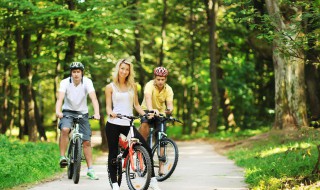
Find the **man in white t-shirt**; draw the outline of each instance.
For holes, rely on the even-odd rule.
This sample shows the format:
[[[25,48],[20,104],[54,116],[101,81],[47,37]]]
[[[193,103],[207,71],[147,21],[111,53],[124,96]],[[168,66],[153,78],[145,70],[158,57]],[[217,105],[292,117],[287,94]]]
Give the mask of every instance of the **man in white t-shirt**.
[[[91,138],[91,130],[90,125],[88,119],[88,115],[87,96],[88,94],[93,104],[94,112],[94,119],[100,119],[99,106],[94,87],[92,81],[88,78],[83,76],[84,72],[84,65],[80,62],[73,62],[70,66],[70,77],[63,79],[60,83],[59,93],[56,104],[56,116],[61,119],[59,123],[60,135],[60,139],[59,143],[60,151],[60,167],[63,168],[67,166],[67,160],[65,154],[68,144],[70,130],[74,120],[63,116],[74,116],[83,115],[83,119],[80,120],[80,126],[79,130],[83,135],[82,139],[83,141],[83,148],[88,168],[87,174],[90,178],[95,180],[100,179],[96,176],[92,166],[92,161]]]

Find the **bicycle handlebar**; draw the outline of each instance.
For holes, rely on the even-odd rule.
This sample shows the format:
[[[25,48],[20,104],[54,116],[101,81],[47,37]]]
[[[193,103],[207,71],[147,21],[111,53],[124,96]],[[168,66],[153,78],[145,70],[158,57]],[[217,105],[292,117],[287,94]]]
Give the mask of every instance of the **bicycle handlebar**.
[[[63,115],[63,117],[68,118],[79,119],[83,119],[84,118],[83,115],[74,116],[72,115]],[[91,116],[89,116],[88,119],[95,119],[93,115]]]
[[[156,115],[155,117],[162,118],[162,119],[174,122],[178,122],[182,124],[184,123],[178,119],[175,118],[170,115],[168,116],[163,115],[165,114],[158,114],[160,115]]]
[[[134,120],[139,118],[142,116],[130,116],[119,114],[118,113],[116,117],[122,119],[123,119],[123,117],[127,118],[131,120]]]

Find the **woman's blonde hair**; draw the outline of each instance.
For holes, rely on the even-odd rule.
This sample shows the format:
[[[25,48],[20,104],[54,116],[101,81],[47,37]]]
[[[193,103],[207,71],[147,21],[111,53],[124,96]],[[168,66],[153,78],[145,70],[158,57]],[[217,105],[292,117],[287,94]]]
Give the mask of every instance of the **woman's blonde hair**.
[[[126,79],[125,82],[129,89],[130,90],[134,90],[135,86],[135,79],[134,81],[135,73],[133,67],[133,65],[129,60],[125,59],[120,59],[117,63],[113,73],[113,81],[115,85],[119,87],[119,69],[121,64],[125,64],[129,65],[129,74]]]

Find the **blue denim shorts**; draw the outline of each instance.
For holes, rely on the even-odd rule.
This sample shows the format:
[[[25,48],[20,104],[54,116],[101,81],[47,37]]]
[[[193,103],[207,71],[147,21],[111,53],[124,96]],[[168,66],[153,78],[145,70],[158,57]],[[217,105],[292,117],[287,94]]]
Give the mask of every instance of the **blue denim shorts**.
[[[90,125],[88,117],[88,114],[83,114],[80,112],[68,110],[63,110],[62,112],[64,116],[68,116],[69,115],[74,116],[83,115],[83,119],[80,119],[79,122],[79,132],[83,134],[82,140],[86,141],[90,141],[91,140],[91,136],[92,134]],[[59,126],[58,124],[60,131],[61,129],[62,128],[71,128],[73,124],[73,118],[68,118],[64,117],[60,119]]]

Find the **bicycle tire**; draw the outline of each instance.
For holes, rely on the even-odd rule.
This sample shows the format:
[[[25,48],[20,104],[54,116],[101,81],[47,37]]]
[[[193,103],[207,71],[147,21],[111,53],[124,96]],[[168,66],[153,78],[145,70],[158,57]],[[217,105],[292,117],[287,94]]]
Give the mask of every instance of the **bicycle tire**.
[[[73,173],[73,157],[72,152],[75,152],[73,151],[73,147],[74,147],[72,142],[70,143],[69,144],[67,156],[68,160],[67,173],[68,179],[72,179]]]
[[[75,184],[78,184],[80,176],[81,164],[81,158],[82,150],[81,143],[81,139],[76,137],[74,141],[74,160],[73,158],[74,162],[73,175],[73,180]]]
[[[121,185],[122,179],[122,162],[120,157],[120,159],[118,158],[116,162],[117,169],[116,172],[117,170],[116,175],[117,182],[120,188]],[[111,178],[111,176],[108,168],[108,177],[111,188],[113,188],[113,184]]]
[[[160,162],[157,149],[159,148],[159,144],[158,143],[153,146],[152,151],[152,155],[154,163],[154,169],[156,177],[158,181],[163,181],[167,179],[171,176],[174,171],[176,167],[178,162],[179,154],[178,147],[174,141],[168,138],[165,138],[160,140],[160,145],[161,143],[164,147],[165,156],[164,169],[164,175],[159,176],[158,172],[155,171],[159,171],[160,163]]]
[[[127,184],[130,190],[147,190],[150,184],[151,178],[151,174],[152,170],[151,165],[151,160],[149,154],[145,148],[140,145],[135,145],[133,148],[134,152],[133,157],[134,163],[131,163],[131,162],[130,159],[127,159],[126,172],[126,176]],[[131,164],[135,167],[135,171],[132,170]],[[140,163],[143,164],[143,168],[140,168]]]

